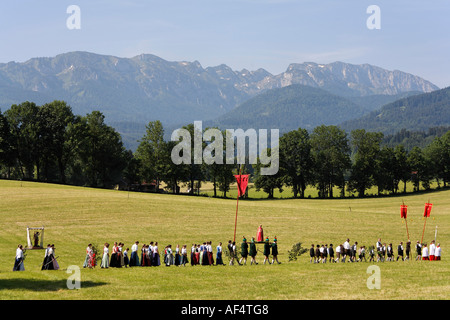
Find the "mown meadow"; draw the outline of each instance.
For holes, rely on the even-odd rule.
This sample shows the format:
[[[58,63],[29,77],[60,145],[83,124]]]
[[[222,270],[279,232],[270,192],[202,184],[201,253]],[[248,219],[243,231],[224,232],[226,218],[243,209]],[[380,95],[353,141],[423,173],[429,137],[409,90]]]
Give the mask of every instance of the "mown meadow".
[[[236,239],[238,246],[243,236],[249,239],[256,234],[258,226],[262,223],[265,236],[278,239],[280,265],[262,265],[262,252],[257,255],[258,265],[232,266],[170,266],[106,269],[82,269],[87,243],[96,244],[101,250],[105,242],[122,241],[129,249],[136,239],[142,244],[157,241],[161,252],[168,243],[173,246],[186,244],[189,249],[193,243],[212,242],[214,248],[222,241],[224,249],[228,240],[233,239],[236,207],[236,198],[227,199],[166,194],[152,194],[17,181],[0,180],[0,257],[0,300],[62,299],[67,300],[134,299],[159,300],[275,300],[398,299],[448,299],[450,295],[450,264],[448,259],[450,210],[450,190],[444,189],[431,192],[384,197],[332,199],[240,199]],[[434,205],[426,224],[424,242],[430,243],[438,226],[437,240],[442,246],[442,261],[430,262],[426,261],[341,263],[310,264],[308,253],[300,256],[297,261],[289,261],[288,252],[298,241],[307,249],[313,244],[341,244],[348,238],[366,246],[374,245],[378,238],[396,248],[399,242],[408,240],[405,225],[400,216],[400,205],[404,202],[408,207],[408,225],[410,238],[413,243],[421,239],[424,224],[423,213],[424,204],[429,201]],[[45,227],[44,243],[55,244],[60,270],[40,271],[44,255],[44,250],[26,250],[25,272],[12,272],[17,244],[26,245],[26,227]],[[67,280],[72,275],[66,272],[70,266],[80,266],[81,288],[72,290],[67,287]],[[380,268],[380,289],[369,289],[367,282],[371,275],[367,269],[374,264]]]

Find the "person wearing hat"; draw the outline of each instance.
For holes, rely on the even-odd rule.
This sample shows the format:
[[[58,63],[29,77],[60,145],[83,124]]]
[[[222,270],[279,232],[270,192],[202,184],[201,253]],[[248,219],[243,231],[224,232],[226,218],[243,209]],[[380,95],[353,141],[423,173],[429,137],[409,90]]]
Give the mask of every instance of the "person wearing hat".
[[[264,247],[264,251],[263,253],[265,257],[264,260],[263,264],[267,263],[265,262],[268,261],[269,261],[269,264],[271,264],[269,260],[270,250],[271,247],[269,242],[269,238],[267,237],[265,240]]]
[[[277,238],[275,236],[274,241],[271,246],[272,248],[272,264],[274,264],[275,260],[279,265],[280,263],[277,258],[278,254],[277,242]]]
[[[253,236],[250,243],[250,247],[249,254],[251,258],[251,264],[258,264],[255,258],[257,254],[257,251],[254,237]]]
[[[239,265],[246,264],[246,262],[248,254],[248,247],[249,247],[245,237],[243,237],[243,241],[241,245],[241,259],[239,261]],[[242,263],[240,262],[245,261]]]

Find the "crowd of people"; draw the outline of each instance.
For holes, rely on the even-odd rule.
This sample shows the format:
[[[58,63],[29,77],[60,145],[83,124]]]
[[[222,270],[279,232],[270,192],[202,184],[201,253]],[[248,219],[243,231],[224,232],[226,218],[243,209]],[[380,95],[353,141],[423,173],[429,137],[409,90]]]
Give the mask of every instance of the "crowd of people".
[[[100,268],[108,268],[112,267],[117,268],[160,266],[162,263],[166,266],[185,266],[190,263],[191,266],[200,265],[226,265],[223,258],[224,250],[221,242],[217,245],[215,257],[214,258],[212,242],[208,241],[201,244],[192,244],[189,255],[187,245],[176,245],[174,250],[171,245],[167,245],[161,253],[157,243],[152,241],[148,244],[140,245],[138,240],[131,246],[131,250],[125,247],[123,242],[115,242],[110,250],[110,243],[104,243]],[[257,264],[256,259],[257,251],[255,238],[252,237],[250,242],[243,236],[240,253],[236,250],[236,241],[228,241],[226,254],[229,256],[229,265],[246,265],[248,257],[250,257],[250,265]],[[264,264],[268,262],[269,264],[276,263],[281,264],[278,260],[278,250],[276,236],[273,242],[269,242],[268,236],[264,242]],[[83,267],[91,268],[96,266],[96,258],[92,244],[88,244],[86,251],[86,255]],[[272,256],[272,260],[270,263],[270,256]]]
[[[220,241],[216,248],[216,253],[214,258],[212,242],[208,241],[201,244],[192,244],[189,255],[187,245],[176,245],[175,250],[168,244],[161,253],[157,242],[152,241],[147,244],[140,245],[138,240],[129,249],[121,242],[115,242],[110,250],[110,243],[105,243],[102,251],[101,268],[143,267],[158,266],[162,263],[166,266],[185,266],[189,264],[193,266],[200,265],[224,265],[224,250]],[[432,240],[429,246],[425,243],[416,242],[415,247],[416,256],[412,257],[411,240],[406,241],[405,247],[400,241],[395,254],[392,243],[387,244],[378,239],[375,245],[368,248],[355,242],[351,244],[347,238],[344,243],[335,247],[331,244],[317,245],[312,244],[309,250],[310,263],[317,263],[363,262],[405,261],[415,259],[437,261],[441,260],[441,245]],[[277,238],[270,242],[267,236],[263,242],[262,226],[259,227],[256,240],[253,236],[249,242],[243,236],[239,252],[236,247],[236,242],[229,240],[225,252],[229,259],[228,265],[246,265],[250,257],[250,265],[257,264],[256,258],[258,250],[255,244],[260,243],[264,245],[262,253],[264,257],[263,264],[279,264]],[[47,244],[41,270],[58,270],[59,268],[54,245]],[[83,267],[94,268],[97,264],[97,258],[91,243],[86,247],[86,255]],[[25,249],[19,244],[17,249],[13,271],[24,271]]]
[[[312,244],[309,250],[310,259],[310,263],[325,263],[328,261],[333,263],[346,262],[367,262],[366,254],[371,262],[398,261],[406,261],[412,259],[411,241],[409,239],[404,246],[402,240],[397,246],[396,255],[392,243],[387,244],[382,242],[380,237],[375,245],[368,248],[355,242],[352,246],[349,239],[334,248],[333,244],[317,245]],[[429,248],[426,243],[416,242],[415,248],[416,254],[414,260],[441,260],[441,248],[439,242],[436,246],[435,240],[431,240]]]

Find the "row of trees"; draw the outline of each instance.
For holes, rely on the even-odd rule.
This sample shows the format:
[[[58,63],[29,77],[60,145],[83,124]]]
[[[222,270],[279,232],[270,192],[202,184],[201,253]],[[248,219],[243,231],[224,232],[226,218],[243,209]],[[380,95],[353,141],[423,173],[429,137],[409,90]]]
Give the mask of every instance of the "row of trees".
[[[418,192],[420,185],[429,190],[431,181],[437,181],[438,187],[442,183],[445,188],[450,180],[450,130],[441,137],[437,137],[428,145],[424,148],[414,147],[408,153],[402,144],[392,147],[382,145],[383,134],[379,132],[367,132],[363,129],[353,130],[349,139],[344,131],[335,126],[327,126],[323,125],[315,128],[310,135],[307,130],[301,128],[284,134],[280,139],[280,170],[276,176],[261,176],[256,174],[255,185],[257,189],[262,189],[271,197],[276,188],[282,190],[282,186],[291,186],[295,196],[304,197],[306,186],[315,186],[319,191],[319,196],[323,198],[328,197],[333,198],[333,187],[338,187],[343,198],[346,190],[353,193],[357,193],[359,197],[363,197],[369,188],[376,186],[379,194],[384,191],[395,194],[400,191],[402,183],[404,192],[406,192],[406,185],[409,180],[414,184],[414,189]]]
[[[96,187],[108,187],[120,180],[132,156],[123,146],[120,135],[112,128],[105,124],[103,114],[95,110],[85,116],[74,115],[70,107],[63,101],[55,101],[38,107],[34,102],[25,102],[18,105],[12,105],[3,115],[0,111],[0,163],[2,176],[13,179],[33,180],[51,182],[59,182],[64,184],[85,185]]]
[[[237,165],[221,164],[173,164],[170,153],[178,142],[164,140],[164,130],[160,121],[154,121],[149,123],[137,149],[134,153],[124,148],[120,135],[111,127],[105,124],[102,113],[95,111],[85,116],[74,115],[70,107],[63,101],[54,101],[39,107],[30,101],[14,106],[0,115],[0,175],[7,178],[43,181],[109,188],[123,181],[128,187],[145,182],[155,182],[157,191],[163,183],[172,193],[179,193],[181,183],[185,184],[191,194],[197,193],[203,181],[212,181],[214,188],[214,197],[221,191],[224,198],[235,180],[233,176],[238,170]],[[408,152],[401,144],[391,148],[383,144],[383,134],[378,132],[367,132],[363,129],[351,131],[350,136],[338,127],[321,125],[315,128],[311,133],[301,128],[285,133],[279,139],[279,170],[276,175],[266,176],[260,174],[261,164],[245,165],[243,173],[251,173],[256,189],[266,192],[269,198],[273,197],[275,189],[292,188],[294,197],[304,198],[307,185],[318,189],[320,197],[336,197],[333,191],[337,187],[340,191],[340,197],[345,196],[345,191],[354,192],[363,197],[369,188],[376,186],[379,192],[395,193],[406,190],[406,183],[411,180],[418,191],[420,185],[430,189],[430,181],[436,181],[445,187],[450,180],[450,130],[423,148],[415,147]],[[184,127],[194,140],[194,125],[190,124]],[[224,154],[227,147],[224,142]],[[203,141],[203,150],[206,145]]]

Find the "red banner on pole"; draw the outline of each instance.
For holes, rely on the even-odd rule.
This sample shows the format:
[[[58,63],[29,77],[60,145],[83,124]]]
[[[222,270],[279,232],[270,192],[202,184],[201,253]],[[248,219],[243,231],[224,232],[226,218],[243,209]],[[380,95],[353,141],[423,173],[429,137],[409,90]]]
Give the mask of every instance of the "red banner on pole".
[[[430,217],[430,215],[432,207],[433,204],[431,203],[425,203],[424,213],[424,217]]]
[[[407,205],[401,205],[401,218],[402,218],[406,219],[407,217]]]
[[[245,192],[248,184],[249,175],[235,175],[236,181],[237,179],[238,193],[238,197],[242,196]]]

